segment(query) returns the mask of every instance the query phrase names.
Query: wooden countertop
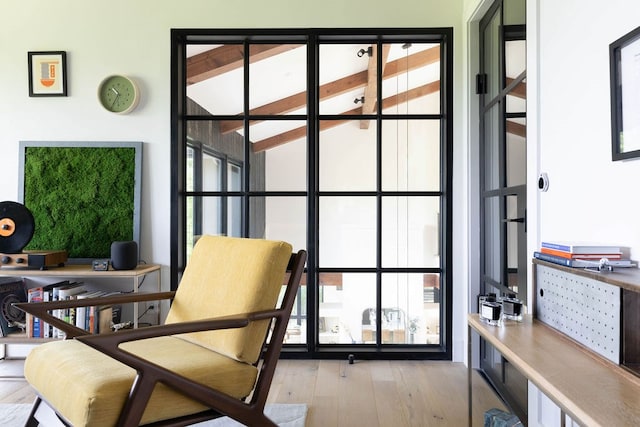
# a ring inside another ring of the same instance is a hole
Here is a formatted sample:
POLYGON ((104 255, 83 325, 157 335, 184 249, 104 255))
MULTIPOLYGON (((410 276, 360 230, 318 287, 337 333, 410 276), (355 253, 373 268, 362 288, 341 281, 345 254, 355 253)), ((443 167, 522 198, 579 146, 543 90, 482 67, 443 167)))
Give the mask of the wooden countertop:
POLYGON ((622 288, 640 293, 640 269, 631 267, 629 268, 616 268, 612 271, 604 271, 600 272, 581 268, 576 268, 568 267, 533 258, 532 260, 533 264, 543 265, 554 268, 584 277, 590 278, 622 288))
POLYGON ((106 271, 94 271, 91 265, 83 264, 68 264, 61 267, 51 267, 44 270, 21 267, 0 267, 0 276, 18 276, 22 277, 31 276, 55 277, 53 276, 74 277, 86 277, 90 276, 97 277, 132 277, 141 276, 156 271, 160 269, 160 265, 156 264, 139 264, 134 270, 116 270, 110 269, 106 271))
POLYGON ((640 426, 640 379, 617 365, 604 359, 551 328, 527 315, 523 322, 507 321, 501 326, 492 326, 481 320, 478 314, 468 314, 468 325, 492 345, 526 377, 576 421, 585 426, 640 426))

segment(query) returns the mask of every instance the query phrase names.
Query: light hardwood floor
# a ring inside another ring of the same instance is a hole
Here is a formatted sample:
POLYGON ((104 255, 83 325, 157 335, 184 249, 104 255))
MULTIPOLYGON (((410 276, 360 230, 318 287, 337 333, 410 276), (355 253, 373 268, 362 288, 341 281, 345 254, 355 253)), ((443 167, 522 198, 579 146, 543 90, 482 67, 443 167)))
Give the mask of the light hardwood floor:
MULTIPOLYGON (((441 361, 356 361, 351 365, 346 361, 324 360, 280 360, 272 386, 268 402, 281 403, 306 403, 309 408, 306 427, 385 427, 466 426, 468 418, 467 401, 467 370, 463 364, 441 361)), ((483 412, 492 407, 505 408, 480 375, 473 373, 474 426, 483 426, 483 412)), ((0 403, 32 403, 34 396, 33 392, 23 379, 0 379, 0 403)), ((20 374, 22 365, 21 361, 1 361, 0 366, 0 376, 20 374)))

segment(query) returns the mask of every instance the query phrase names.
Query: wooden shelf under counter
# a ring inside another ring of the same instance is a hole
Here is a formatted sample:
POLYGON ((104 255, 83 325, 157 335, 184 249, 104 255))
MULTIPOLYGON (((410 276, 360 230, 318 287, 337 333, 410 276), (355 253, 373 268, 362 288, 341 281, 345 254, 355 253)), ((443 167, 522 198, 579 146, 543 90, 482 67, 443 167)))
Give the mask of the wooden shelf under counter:
MULTIPOLYGON (((582 425, 589 426, 623 426, 640 425, 640 378, 617 365, 600 357, 564 335, 527 315, 522 322, 508 321, 499 326, 493 326, 480 319, 479 314, 468 314, 469 340, 474 331, 492 345, 516 368, 561 408, 563 412, 582 425)), ((468 360, 469 376, 472 370, 471 360, 468 360)))

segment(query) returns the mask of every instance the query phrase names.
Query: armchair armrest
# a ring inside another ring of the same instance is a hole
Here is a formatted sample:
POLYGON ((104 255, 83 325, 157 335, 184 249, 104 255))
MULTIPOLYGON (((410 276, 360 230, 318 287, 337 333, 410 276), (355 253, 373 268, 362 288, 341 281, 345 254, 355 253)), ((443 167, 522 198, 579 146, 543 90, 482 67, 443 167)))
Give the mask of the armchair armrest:
MULTIPOLYGON (((86 334, 76 337, 76 339, 113 357, 120 360, 111 353, 111 351, 119 351, 118 346, 125 342, 133 341, 157 337, 190 333, 195 332, 240 328, 247 326, 253 321, 264 320, 279 316, 282 310, 268 310, 229 316, 224 316, 188 322, 173 323, 156 326, 151 326, 143 328, 126 330, 120 331, 116 334, 98 335, 92 335, 86 334)), ((128 363, 122 360, 123 363, 128 363)))
POLYGON ((82 307, 99 306, 158 300, 170 299, 174 297, 176 291, 168 292, 140 293, 132 293, 100 297, 71 300, 29 303, 13 303, 14 306, 40 319, 61 330, 70 338, 90 334, 85 330, 77 327, 55 316, 48 312, 51 310, 82 307))

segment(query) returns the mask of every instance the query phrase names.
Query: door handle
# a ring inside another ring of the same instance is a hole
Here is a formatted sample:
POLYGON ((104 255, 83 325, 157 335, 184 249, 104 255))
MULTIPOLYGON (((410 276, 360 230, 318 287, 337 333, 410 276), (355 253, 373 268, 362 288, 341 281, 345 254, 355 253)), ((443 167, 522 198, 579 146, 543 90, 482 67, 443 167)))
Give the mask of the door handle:
POLYGON ((523 223, 525 222, 525 218, 521 217, 519 218, 508 218, 503 220, 503 222, 510 222, 523 223))

